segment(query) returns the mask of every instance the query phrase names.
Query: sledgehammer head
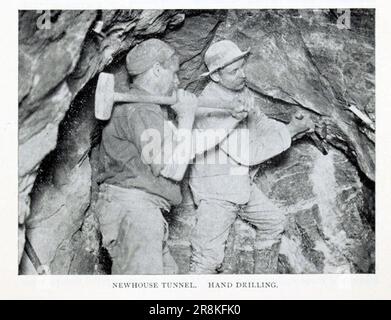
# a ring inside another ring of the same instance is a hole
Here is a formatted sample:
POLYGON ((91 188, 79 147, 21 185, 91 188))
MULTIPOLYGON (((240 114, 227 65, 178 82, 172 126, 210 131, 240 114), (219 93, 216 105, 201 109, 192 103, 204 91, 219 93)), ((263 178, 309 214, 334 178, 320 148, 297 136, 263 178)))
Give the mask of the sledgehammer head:
POLYGON ((100 73, 97 84, 95 95, 95 117, 100 120, 106 120, 110 119, 114 102, 114 75, 107 73, 100 73))

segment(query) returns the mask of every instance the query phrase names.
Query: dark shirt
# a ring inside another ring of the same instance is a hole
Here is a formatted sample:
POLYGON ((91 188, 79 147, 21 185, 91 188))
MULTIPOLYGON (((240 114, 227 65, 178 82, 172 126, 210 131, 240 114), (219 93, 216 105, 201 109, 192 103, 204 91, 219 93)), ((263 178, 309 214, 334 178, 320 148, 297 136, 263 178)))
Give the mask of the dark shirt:
MULTIPOLYGON (((139 103, 126 103, 115 105, 112 116, 108 124, 103 130, 102 135, 102 139, 99 152, 99 167, 98 184, 105 183, 114 185, 125 188, 137 188, 162 197, 169 201, 173 205, 178 205, 182 200, 179 184, 174 181, 158 175, 163 165, 155 164, 148 164, 143 161, 141 155, 143 148, 148 142, 142 142, 141 137, 142 133, 148 129, 154 129, 159 131, 162 141, 164 136, 164 123, 165 119, 163 111, 159 105, 139 103)), ((130 92, 146 94, 145 92, 134 88, 130 92)))

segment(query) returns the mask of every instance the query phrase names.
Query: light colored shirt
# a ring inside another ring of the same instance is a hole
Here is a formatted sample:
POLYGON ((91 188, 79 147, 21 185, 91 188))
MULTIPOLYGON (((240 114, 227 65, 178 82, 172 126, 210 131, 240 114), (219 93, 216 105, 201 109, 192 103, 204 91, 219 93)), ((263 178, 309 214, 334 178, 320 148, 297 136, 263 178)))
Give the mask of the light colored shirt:
MULTIPOLYGON (((191 166, 189 183, 196 203, 203 199, 213 199, 224 200, 239 204, 247 203, 250 197, 252 178, 256 169, 256 165, 273 157, 290 147, 291 139, 289 132, 284 124, 269 118, 260 111, 259 107, 254 105, 247 118, 237 123, 226 139, 223 140, 220 144, 204 153, 196 155, 194 162, 191 166), (244 133, 248 132, 248 138, 243 140, 244 133)), ((234 99, 239 95, 246 95, 251 94, 248 89, 239 93, 229 90, 211 81, 202 93, 203 96, 220 97, 225 100, 234 99)), ((195 122, 195 129, 200 127, 204 128, 213 123, 215 128, 226 127, 227 119, 209 119, 195 122)))

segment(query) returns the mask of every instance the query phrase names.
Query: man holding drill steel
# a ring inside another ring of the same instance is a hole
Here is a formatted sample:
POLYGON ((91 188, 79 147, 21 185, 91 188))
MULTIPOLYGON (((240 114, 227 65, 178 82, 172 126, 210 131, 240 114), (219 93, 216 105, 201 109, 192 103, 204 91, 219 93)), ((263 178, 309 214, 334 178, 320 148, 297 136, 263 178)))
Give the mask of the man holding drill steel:
MULTIPOLYGON (((190 269, 192 273, 217 273, 223 261, 225 246, 231 226, 238 215, 256 228, 256 235, 254 255, 254 273, 276 273, 280 241, 284 226, 284 214, 258 189, 253 180, 259 164, 279 154, 290 147, 291 140, 314 130, 314 125, 308 116, 296 117, 287 125, 266 117, 258 106, 254 104, 254 98, 246 86, 246 80, 244 72, 244 58, 250 51, 242 52, 232 41, 224 40, 212 44, 205 53, 205 63, 209 70, 207 74, 212 80, 202 92, 201 97, 215 97, 227 102, 235 100, 244 101, 247 113, 226 139, 215 148, 195 158, 195 163, 191 166, 190 185, 197 208, 197 221, 191 240, 192 252, 190 269)), ((214 126, 225 126, 225 120, 208 118, 201 121, 196 121, 195 127, 204 127, 209 122, 214 121, 214 126)))

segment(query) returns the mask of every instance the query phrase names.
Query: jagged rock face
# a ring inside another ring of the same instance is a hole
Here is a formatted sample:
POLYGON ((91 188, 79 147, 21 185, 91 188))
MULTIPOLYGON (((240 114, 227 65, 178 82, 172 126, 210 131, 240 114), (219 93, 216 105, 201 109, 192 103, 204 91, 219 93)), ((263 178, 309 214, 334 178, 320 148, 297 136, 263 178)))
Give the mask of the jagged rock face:
POLYGON ((284 262, 281 272, 294 273, 341 273, 372 272, 374 265, 374 234, 363 216, 365 210, 362 186, 357 170, 346 158, 341 152, 331 149, 328 155, 324 155, 311 145, 301 143, 263 168, 257 180, 258 184, 270 198, 275 200, 287 215, 287 225, 285 235, 282 241, 280 262, 284 262))
MULTIPOLYGON (((310 113, 315 122, 320 123, 326 115, 331 123, 326 138, 330 147, 329 155, 324 155, 307 140, 302 141, 283 154, 262 165, 256 180, 258 185, 286 214, 286 229, 281 246, 279 273, 323 273, 374 272, 374 133, 364 126, 343 105, 352 102, 374 121, 374 11, 352 9, 351 30, 338 30, 334 11, 272 10, 217 10, 117 10, 113 11, 53 11, 51 29, 39 31, 35 26, 39 14, 34 11, 20 12, 19 89, 19 197, 20 254, 23 248, 24 230, 42 262, 49 265, 53 274, 106 273, 99 232, 92 213, 95 194, 96 147, 85 158, 81 157, 91 145, 90 137, 99 125, 94 118, 93 109, 96 74, 103 70, 116 73, 117 91, 126 91, 127 77, 124 67, 124 56, 131 47, 147 38, 160 37, 176 49, 181 59, 180 77, 182 86, 198 94, 208 80, 193 81, 206 70, 202 62, 203 54, 210 44, 221 39, 232 39, 243 49, 252 47, 246 70, 249 86, 257 96, 257 103, 267 115, 287 123, 297 110, 310 113), (103 21, 103 38, 92 31, 98 20, 103 21)), ((182 273, 187 273, 189 262, 189 238, 196 214, 189 190, 183 182, 184 203, 166 217, 170 225, 170 247, 182 273)), ((251 273, 253 269, 253 247, 255 229, 238 219, 231 229, 223 268, 226 273, 251 273)), ((21 273, 36 273, 25 255, 20 266, 21 273)))
POLYGON ((247 64, 247 76, 250 87, 260 94, 292 104, 298 105, 311 113, 316 122, 319 114, 331 118, 335 126, 329 133, 328 141, 337 147, 344 149, 355 158, 362 172, 371 180, 375 179, 374 142, 370 134, 366 135, 360 131, 354 115, 346 110, 346 104, 354 102, 361 111, 374 110, 374 48, 373 39, 360 33, 359 27, 353 24, 350 29, 339 29, 336 21, 327 20, 327 10, 324 15, 312 13, 318 20, 311 23, 287 11, 234 11, 229 13, 226 20, 217 33, 215 39, 232 39, 243 48, 252 47, 252 53, 247 64))
MULTIPOLYGON (((20 11, 19 18, 19 158, 19 257, 23 256, 24 230, 27 227, 31 244, 41 256, 42 263, 53 264, 56 244, 69 240, 76 231, 80 229, 90 200, 89 186, 91 179, 89 163, 83 165, 82 174, 74 170, 81 170, 78 166, 71 169, 90 144, 89 135, 95 123, 71 140, 72 149, 77 149, 73 157, 69 157, 69 152, 58 143, 61 135, 71 135, 70 128, 64 127, 63 132, 58 132, 59 124, 78 93, 94 76, 113 61, 113 59, 147 37, 158 35, 182 22, 184 15, 176 11, 152 10, 123 10, 98 12, 90 11, 52 11, 50 29, 39 29, 35 26, 42 14, 35 11, 20 11), (30 204, 30 196, 41 162, 56 147, 54 165, 59 167, 52 173, 47 172, 42 175, 52 174, 58 177, 60 185, 69 184, 68 188, 48 185, 37 181, 33 197, 39 198, 40 205, 30 204), (32 220, 45 221, 49 223, 48 228, 58 223, 70 225, 64 233, 50 235, 35 224, 33 228, 26 220, 31 215, 32 220), (76 202, 75 207, 63 207, 63 218, 51 224, 45 217, 58 216, 57 210, 65 201, 76 202), (91 30, 99 19, 103 24, 102 30, 106 37, 101 37, 91 30), (65 165, 69 170, 62 170, 65 165), (84 186, 78 190, 79 184, 84 186), (73 176, 77 181, 71 181, 73 176), (53 236, 57 241, 52 241, 53 236), (47 241, 42 240, 46 236, 47 241)), ((85 108, 89 116, 93 118, 93 102, 87 103, 78 100, 73 109, 85 108)), ((79 115, 71 116, 70 121, 80 125, 79 115)), ((62 269, 53 271, 63 273, 62 269)))
MULTIPOLYGON (((310 113, 315 122, 326 116, 332 119, 332 126, 327 140, 339 149, 345 151, 345 155, 332 148, 327 156, 308 143, 293 147, 283 155, 284 161, 279 156, 269 166, 263 166, 257 182, 262 190, 281 207, 287 217, 286 233, 283 238, 280 257, 280 273, 341 273, 374 271, 374 234, 368 223, 368 204, 364 203, 363 189, 359 174, 363 173, 370 179, 374 179, 374 141, 365 127, 357 125, 353 115, 346 111, 342 103, 354 102, 363 111, 373 109, 374 90, 363 90, 364 83, 373 83, 374 48, 373 39, 360 28, 364 21, 352 18, 352 30, 339 30, 334 18, 330 20, 328 11, 317 13, 311 11, 303 18, 298 11, 252 11, 229 11, 220 21, 213 40, 230 39, 239 44, 242 49, 252 47, 252 54, 248 60, 246 71, 250 88, 258 95, 257 102, 266 114, 282 121, 289 121, 297 110, 310 113), (351 71, 356 80, 347 77, 350 60, 355 62, 356 68, 351 71), (346 158, 352 159, 352 153, 359 170, 346 158), (353 100, 347 96, 358 97, 353 100), (364 55, 358 55, 361 49, 364 55)), ((228 241, 224 271, 234 273, 251 273, 253 269, 253 245, 255 237, 255 229, 239 219, 233 226, 228 241)), ((181 260, 182 272, 187 272, 189 249, 184 239, 188 241, 191 229, 195 222, 196 211, 187 201, 172 218, 172 234, 171 239, 174 252, 181 260)), ((203 68, 182 76, 185 81, 190 77, 195 78, 203 72, 203 68)), ((371 15, 365 18, 371 31, 371 15)), ((373 112, 368 114, 374 121, 373 112)))
MULTIPOLYGON (((293 146, 290 150, 261 166, 255 181, 257 185, 286 215, 286 229, 282 239, 279 261, 279 273, 362 273, 374 272, 374 258, 375 240, 374 233, 365 217, 366 208, 362 185, 357 170, 340 151, 333 149, 327 155, 323 155, 320 151, 310 144, 303 142, 293 146)), ((252 226, 238 218, 232 227, 228 241, 223 269, 227 273, 252 273, 254 262, 254 244, 256 233, 252 226)), ((169 217, 171 228, 171 245, 174 253, 180 262, 182 273, 187 273, 190 252, 189 245, 190 234, 196 219, 196 210, 188 200, 169 217)))

